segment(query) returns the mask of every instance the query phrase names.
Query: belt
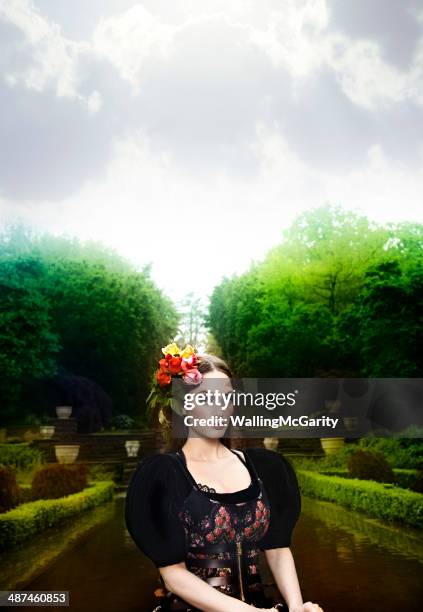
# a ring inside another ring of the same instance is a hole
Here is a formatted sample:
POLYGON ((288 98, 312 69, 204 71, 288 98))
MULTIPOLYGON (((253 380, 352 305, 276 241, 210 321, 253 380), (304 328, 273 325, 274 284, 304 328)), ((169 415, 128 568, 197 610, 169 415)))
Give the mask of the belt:
POLYGON ((196 556, 193 557, 186 556, 186 564, 189 569, 194 568, 216 568, 231 567, 231 575, 211 577, 206 578, 207 583, 214 587, 227 586, 232 586, 236 593, 242 601, 246 601, 247 592, 252 590, 254 584, 254 592, 263 587, 262 586, 259 573, 253 574, 248 571, 248 566, 256 563, 250 562, 246 556, 247 551, 256 551, 258 556, 259 550, 256 543, 248 542, 236 542, 228 543, 208 544, 204 546, 193 547, 189 547, 187 551, 196 556), (226 559, 221 559, 199 558, 195 555, 204 554, 209 555, 227 552, 230 552, 230 557, 226 559))

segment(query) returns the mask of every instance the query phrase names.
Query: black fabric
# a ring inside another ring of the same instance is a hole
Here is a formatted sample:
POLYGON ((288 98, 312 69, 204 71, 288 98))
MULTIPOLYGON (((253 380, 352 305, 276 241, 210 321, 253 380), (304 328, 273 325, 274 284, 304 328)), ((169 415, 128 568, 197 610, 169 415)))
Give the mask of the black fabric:
MULTIPOLYGON (((125 510, 125 520, 128 531, 139 548, 159 567, 174 564, 184 561, 186 556, 186 541, 184 529, 178 514, 185 500, 191 492, 193 485, 187 477, 182 464, 169 453, 165 453, 146 458, 139 463, 132 476, 127 492, 125 510)), ((251 448, 243 451, 245 455, 252 463, 265 488, 270 504, 270 527, 258 545, 261 550, 290 546, 292 532, 300 514, 301 500, 298 484, 294 469, 285 457, 279 453, 262 448, 251 448)), ((215 494, 202 491, 203 495, 218 496, 219 500, 237 504, 236 493, 221 493, 215 494)))

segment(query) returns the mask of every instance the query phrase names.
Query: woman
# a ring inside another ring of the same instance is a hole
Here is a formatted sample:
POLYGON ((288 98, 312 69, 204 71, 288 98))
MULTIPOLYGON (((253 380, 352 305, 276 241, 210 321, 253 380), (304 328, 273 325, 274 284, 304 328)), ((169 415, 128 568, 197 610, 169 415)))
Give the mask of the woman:
MULTIPOLYGON (((156 611, 172 610, 222 612, 246 612, 250 610, 288 610, 292 612, 323 612, 319 606, 311 602, 303 603, 293 558, 290 549, 291 534, 300 513, 301 501, 295 472, 288 461, 280 454, 260 448, 252 448, 242 451, 229 449, 222 437, 226 429, 221 427, 196 428, 189 427, 186 439, 179 450, 149 457, 140 462, 131 479, 126 498, 125 517, 128 530, 138 546, 158 567, 165 589, 156 611), (259 550, 264 551, 269 566, 286 603, 267 597, 260 578, 259 550)), ((165 355, 156 376, 156 395, 153 391, 153 406, 163 390, 168 394, 171 379, 178 378, 189 387, 196 385, 196 393, 218 380, 229 386, 232 373, 223 361, 211 355, 196 356, 191 346, 182 351, 173 343, 162 350, 165 355)), ((190 414, 201 417, 205 408, 195 408, 190 414)))

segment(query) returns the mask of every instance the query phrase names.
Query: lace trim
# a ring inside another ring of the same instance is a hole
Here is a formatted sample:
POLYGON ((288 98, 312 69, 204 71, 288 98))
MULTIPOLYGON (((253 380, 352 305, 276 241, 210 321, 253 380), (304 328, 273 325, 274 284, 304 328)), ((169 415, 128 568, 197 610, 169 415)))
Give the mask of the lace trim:
POLYGON ((206 485, 200 484, 202 483, 197 483, 197 487, 201 490, 208 493, 217 493, 215 489, 206 485))

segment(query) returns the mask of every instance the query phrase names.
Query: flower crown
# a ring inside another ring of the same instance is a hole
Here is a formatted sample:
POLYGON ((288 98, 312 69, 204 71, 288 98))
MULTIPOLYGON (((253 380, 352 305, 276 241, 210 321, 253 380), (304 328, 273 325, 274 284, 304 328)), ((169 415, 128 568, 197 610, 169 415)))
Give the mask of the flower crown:
POLYGON ((172 377, 176 377, 181 378, 186 384, 198 385, 202 380, 202 375, 197 368, 198 359, 194 349, 191 345, 187 345, 182 351, 175 342, 174 342, 161 349, 165 357, 159 360, 160 367, 156 372, 156 379, 160 387, 168 387, 172 381, 172 377))

